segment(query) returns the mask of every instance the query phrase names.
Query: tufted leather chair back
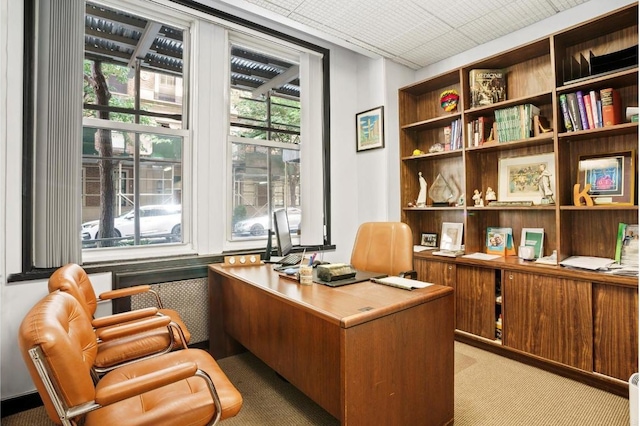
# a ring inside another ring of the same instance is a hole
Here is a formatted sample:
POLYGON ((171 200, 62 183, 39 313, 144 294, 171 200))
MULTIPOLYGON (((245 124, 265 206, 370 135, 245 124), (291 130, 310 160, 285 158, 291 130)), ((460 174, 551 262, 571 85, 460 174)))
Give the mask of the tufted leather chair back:
POLYGON ((41 349, 46 365, 55 366, 49 373, 59 387, 59 393, 69 407, 92 401, 95 396, 95 388, 91 373, 91 369, 97 353, 96 337, 85 311, 73 296, 60 292, 53 292, 42 299, 30 310, 23 320, 19 329, 18 337, 20 349, 32 379, 42 399, 49 418, 56 424, 62 424, 52 402, 28 352, 32 348, 37 347, 41 349))
POLYGON ((97 301, 94 289, 88 276, 82 267, 74 263, 70 263, 59 268, 50 276, 48 283, 48 287, 49 293, 58 290, 71 294, 78 300, 85 310, 89 318, 93 320, 97 307, 97 301))
POLYGON ((383 273, 389 275, 397 275, 402 272, 413 270, 413 237, 411 229, 407 224, 400 222, 366 222, 359 227, 354 244, 351 257, 351 264, 355 269, 360 270, 383 273))

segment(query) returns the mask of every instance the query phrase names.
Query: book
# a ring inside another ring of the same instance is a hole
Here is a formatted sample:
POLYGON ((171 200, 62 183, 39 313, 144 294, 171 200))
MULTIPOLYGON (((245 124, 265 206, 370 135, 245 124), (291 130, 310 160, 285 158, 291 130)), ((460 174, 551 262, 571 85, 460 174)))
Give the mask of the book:
POLYGON ((621 265, 625 266, 629 266, 637 268, 639 263, 639 229, 638 224, 633 224, 619 223, 614 260, 621 265))
POLYGON ((390 276, 382 278, 371 278, 372 282, 376 283, 403 289, 408 290, 423 288, 433 285, 433 283, 424 282, 405 278, 396 276, 390 276))
POLYGON ((611 126, 622 123, 622 110, 621 99, 618 91, 612 88, 600 89, 600 97, 602 105, 602 126, 605 127, 611 126))
POLYGON ((559 96, 559 101, 562 114, 563 118, 563 123, 567 132, 570 132, 574 130, 569 114, 569 110, 566 93, 559 96))
POLYGON ((502 69, 473 69, 469 71, 470 98, 470 104, 471 108, 485 106, 506 100, 507 90, 506 72, 502 69))
POLYGON ((600 114, 599 113, 598 103, 599 99, 599 92, 595 91, 596 90, 592 90, 589 92, 591 103, 592 113, 594 121, 595 128, 599 128, 602 127, 600 122, 598 118, 600 114))
POLYGON ((582 128, 582 130, 586 130, 589 129, 589 125, 587 116, 586 111, 586 107, 584 101, 584 95, 582 91, 578 91, 577 90, 576 95, 582 128))
POLYGON ((566 96, 568 105, 568 109, 571 122, 574 130, 583 130, 576 93, 567 93, 566 96))
POLYGON ((594 129, 595 127, 592 110, 591 103, 591 98, 589 94, 584 94, 583 97, 583 102, 585 106, 585 110, 587 117, 589 127, 587 128, 591 129, 594 129))

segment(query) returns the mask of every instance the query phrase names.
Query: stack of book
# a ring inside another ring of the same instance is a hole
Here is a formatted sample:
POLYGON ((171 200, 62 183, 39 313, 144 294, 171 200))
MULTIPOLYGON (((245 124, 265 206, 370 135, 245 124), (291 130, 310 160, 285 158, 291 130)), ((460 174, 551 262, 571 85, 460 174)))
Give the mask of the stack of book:
POLYGON ((444 147, 445 151, 451 151, 462 148, 462 124, 461 119, 457 119, 452 122, 450 126, 446 126, 444 129, 444 147))
POLYGON ((612 88, 606 88, 601 90, 579 91, 559 95, 559 101, 564 125, 567 132, 593 129, 611 126, 622 123, 622 108, 621 99, 618 91, 612 88))
POLYGON ((467 124, 469 137, 468 140, 468 147, 475 147, 482 146, 484 143, 493 139, 493 125, 494 121, 493 117, 488 117, 480 116, 479 118, 471 121, 467 124))
POLYGON ((533 135, 533 117, 540 114, 540 109, 534 105, 530 104, 523 104, 507 108, 497 110, 494 112, 497 129, 497 138, 500 143, 529 138, 533 135))

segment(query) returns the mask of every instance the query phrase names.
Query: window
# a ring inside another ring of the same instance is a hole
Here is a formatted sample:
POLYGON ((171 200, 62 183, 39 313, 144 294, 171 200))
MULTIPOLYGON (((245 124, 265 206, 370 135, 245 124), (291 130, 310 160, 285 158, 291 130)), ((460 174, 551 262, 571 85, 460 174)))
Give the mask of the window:
POLYGON ((82 162, 83 173, 82 242, 85 249, 108 247, 174 243, 183 241, 181 209, 182 200, 181 181, 183 166, 183 146, 189 142, 183 104, 183 45, 185 30, 131 13, 87 2, 85 27, 84 92, 82 162), (163 221, 154 220, 153 217, 171 211, 170 219, 163 221))
POLYGON ((303 213, 300 204, 300 124, 301 110, 298 53, 293 50, 283 51, 283 47, 265 44, 255 47, 245 40, 235 41, 232 35, 230 49, 230 118, 229 141, 231 153, 231 240, 256 239, 267 239, 268 230, 273 230, 272 219, 274 210, 287 208, 292 235, 297 242, 303 213), (279 48, 274 53, 268 47, 279 48))
MULTIPOLYGON (((24 193, 23 216, 32 220, 23 226, 24 239, 33 245, 24 249, 24 269, 54 267, 66 262, 97 262, 181 255, 208 255, 262 246, 267 233, 234 234, 234 225, 242 219, 269 217, 274 208, 287 207, 296 237, 302 245, 325 245, 325 231, 328 154, 328 108, 323 101, 328 94, 328 50, 194 3, 190 7, 167 0, 96 0, 86 3, 56 1, 56 7, 42 9, 50 14, 49 20, 31 20, 29 29, 39 33, 34 50, 34 95, 27 107, 38 112, 26 117, 26 125, 35 129, 33 137, 25 137, 25 152, 32 152, 25 176, 33 191, 24 193), (230 58, 242 56, 266 59, 259 73, 274 66, 267 84, 229 83, 230 58), (151 216, 148 208, 176 207, 171 214, 151 216), (159 224, 150 219, 165 216, 159 224)), ((49 5, 45 0, 32 0, 37 4, 49 5)))

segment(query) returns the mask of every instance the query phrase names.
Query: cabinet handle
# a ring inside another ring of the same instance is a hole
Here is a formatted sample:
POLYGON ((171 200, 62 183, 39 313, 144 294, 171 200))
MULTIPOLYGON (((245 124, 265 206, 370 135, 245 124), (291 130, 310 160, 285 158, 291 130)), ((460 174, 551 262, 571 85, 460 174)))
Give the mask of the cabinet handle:
POLYGON ((452 266, 450 264, 448 267, 449 270, 452 270, 452 266))
POLYGON ((509 274, 508 278, 511 280, 513 280, 513 275, 511 274, 509 274))

